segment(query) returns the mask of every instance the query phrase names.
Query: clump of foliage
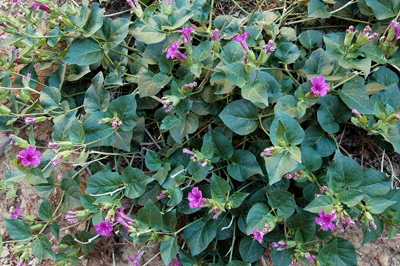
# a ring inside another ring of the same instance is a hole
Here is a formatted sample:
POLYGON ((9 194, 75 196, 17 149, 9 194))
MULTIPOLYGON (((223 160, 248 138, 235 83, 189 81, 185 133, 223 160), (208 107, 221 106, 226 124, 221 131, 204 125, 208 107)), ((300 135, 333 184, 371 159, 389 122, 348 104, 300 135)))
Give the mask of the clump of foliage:
POLYGON ((213 16, 215 0, 171 0, 149 5, 129 0, 132 11, 114 19, 106 18, 100 4, 85 2, 81 7, 69 0, 58 6, 47 0, 40 0, 31 8, 16 2, 14 8, 20 8, 19 17, 2 16, 2 29, 10 35, 1 41, 0 46, 15 45, 11 55, 1 55, 1 98, 9 102, 0 106, 0 130, 12 133, 2 141, 2 149, 9 150, 10 144, 20 148, 17 158, 11 158, 15 170, 8 172, 0 187, 10 199, 23 187, 20 182, 27 181, 41 197, 47 198, 55 188, 63 194, 55 210, 46 198, 38 209, 38 217, 26 215, 17 207, 11 219, 3 220, 7 231, 13 242, 12 253, 18 257, 18 265, 26 265, 30 257, 56 260, 58 265, 75 265, 92 250, 100 237, 111 237, 118 232, 129 241, 146 244, 131 262, 138 266, 144 254, 157 242, 161 241, 160 253, 165 265, 254 265, 271 246, 274 265, 293 265, 301 261, 317 265, 358 265, 355 250, 350 241, 332 235, 333 231, 351 230, 361 222, 365 244, 381 236, 385 225, 389 228, 389 239, 397 235, 400 223, 400 191, 392 188, 392 180, 383 173, 373 169, 364 169, 354 160, 342 154, 334 135, 344 123, 350 123, 374 135, 378 145, 400 152, 400 97, 398 72, 400 65, 399 39, 400 25, 394 18, 400 7, 394 0, 330 1, 281 1, 283 6, 274 10, 258 11, 259 1, 255 10, 242 18, 225 15, 213 16), (332 16, 357 23, 346 30, 328 33, 290 28, 300 22, 323 20, 332 16), (55 238, 59 239, 58 217, 65 217, 71 225, 87 222, 87 230, 62 237, 55 251, 44 233, 48 227, 55 238), (45 147, 37 144, 35 126, 47 120, 54 122, 52 141, 45 147), (75 170, 68 169, 59 183, 55 176, 60 164, 73 163, 75 170), (44 70, 55 65, 59 67, 41 83, 36 70, 44 70), (85 191, 80 190, 80 173, 87 170, 90 174, 85 191), (20 138, 17 134, 24 129, 31 132, 28 140, 20 138), (12 70, 15 63, 26 64, 18 74, 12 70), (293 12, 307 15, 308 19, 293 19, 293 12), (130 206, 120 204, 123 198, 129 198, 130 206))

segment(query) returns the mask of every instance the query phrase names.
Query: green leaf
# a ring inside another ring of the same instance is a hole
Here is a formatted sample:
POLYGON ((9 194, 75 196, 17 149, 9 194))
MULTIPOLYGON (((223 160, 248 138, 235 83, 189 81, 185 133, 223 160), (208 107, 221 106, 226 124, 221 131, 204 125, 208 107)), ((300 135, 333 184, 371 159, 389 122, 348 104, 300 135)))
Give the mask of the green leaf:
POLYGON ((396 203, 397 202, 393 201, 380 197, 376 197, 378 198, 369 199, 371 200, 367 201, 367 206, 368 206, 372 209, 368 210, 373 214, 378 214, 382 213, 389 207, 396 203))
POLYGON ((359 48, 364 54, 367 57, 371 59, 371 60, 381 64, 386 64, 386 61, 382 58, 384 58, 384 53, 382 49, 378 46, 372 45, 366 45, 359 48))
POLYGON ((213 167, 212 165, 208 165, 205 167, 203 167, 194 162, 190 162, 187 169, 188 169, 188 171, 192 176, 192 177, 196 183, 200 182, 206 178, 209 172, 213 167))
POLYGON ((389 1, 381 0, 365 0, 365 3, 374 11, 375 15, 378 20, 384 20, 393 17, 395 17, 399 11, 400 7, 399 2, 396 0, 387 0, 389 1))
POLYGON ((5 228, 9 236, 14 240, 28 240, 32 238, 32 231, 29 225, 23 221, 21 221, 17 219, 4 219, 5 228))
POLYGON ((318 121, 324 130, 329 133, 336 133, 339 131, 340 127, 338 123, 343 123, 347 121, 351 116, 351 112, 343 102, 336 96, 331 96, 329 95, 319 99, 318 101, 321 105, 318 110, 317 115, 318 121))
POLYGON ((323 211, 326 213, 330 213, 333 208, 334 203, 335 203, 334 199, 331 196, 323 195, 315 199, 303 209, 306 211, 308 211, 310 212, 319 214, 322 210, 323 211))
POLYGON ((83 127, 85 131, 85 143, 92 143, 89 145, 93 147, 102 146, 110 146, 111 142, 115 141, 116 137, 113 133, 114 131, 110 123, 106 123, 98 124, 104 118, 109 118, 104 112, 100 111, 94 113, 84 122, 83 127))
POLYGON ((382 196, 386 194, 390 191, 391 187, 392 181, 387 175, 381 172, 374 169, 365 169, 364 172, 364 176, 362 184, 356 189, 360 189, 370 197, 373 197, 371 198, 382 196))
POLYGON ((258 81, 257 81, 251 84, 246 84, 242 87, 241 92, 243 98, 250 101, 259 108, 263 109, 267 107, 268 105, 268 85, 266 84, 262 84, 258 81))
POLYGON ((39 209, 38 214, 39 212, 39 216, 41 219, 46 221, 51 219, 53 215, 53 213, 52 208, 50 203, 47 199, 43 201, 40 206, 39 209))
POLYGON ((83 144, 85 140, 85 134, 84 129, 82 125, 79 121, 77 118, 71 125, 71 127, 69 133, 69 140, 75 144, 83 144))
POLYGON ((374 216, 374 221, 377 227, 377 228, 375 231, 370 225, 370 232, 367 232, 365 223, 362 223, 362 231, 364 235, 364 237, 362 245, 373 241, 380 237, 382 235, 384 228, 384 224, 378 217, 374 216))
POLYGON ((110 18, 109 18, 105 20, 101 28, 102 29, 98 31, 99 36, 106 42, 103 46, 104 50, 109 50, 113 49, 118 45, 123 42, 126 37, 127 37, 129 30, 129 25, 133 23, 128 20, 120 18, 118 18, 114 20, 110 18))
POLYGON ((104 50, 100 47, 98 43, 93 40, 89 39, 82 39, 72 44, 72 45, 69 49, 67 54, 63 61, 68 64, 75 64, 79 66, 91 65, 99 61, 103 58, 104 54, 104 50))
POLYGON ((170 237, 168 240, 164 241, 161 242, 160 251, 161 256, 163 261, 165 265, 167 265, 176 257, 179 250, 179 245, 178 247, 177 240, 178 236, 174 236, 176 237, 170 237))
POLYGON ((232 157, 234 151, 233 146, 231 142, 227 137, 220 133, 215 130, 212 130, 210 126, 208 131, 210 132, 205 135, 204 139, 207 139, 211 137, 213 146, 214 148, 214 156, 216 157, 220 156, 226 160, 232 157))
POLYGON ((342 57, 346 54, 345 52, 346 48, 344 46, 345 33, 331 33, 323 36, 324 42, 325 42, 327 55, 332 59, 336 60, 342 57))
POLYGON ((173 187, 171 186, 167 188, 170 198, 171 199, 167 202, 167 206, 172 207, 176 206, 177 205, 182 201, 183 197, 183 193, 181 189, 182 188, 177 187, 173 187))
POLYGON ((251 263, 255 262, 260 259, 263 254, 263 249, 262 245, 251 237, 247 236, 244 236, 240 242, 239 247, 239 252, 243 261, 251 263))
POLYGON ((321 157, 313 148, 305 146, 303 147, 302 145, 301 150, 301 157, 302 163, 305 167, 311 171, 315 171, 319 169, 322 165, 322 159, 321 157))
POLYGON ((86 92, 85 94, 84 107, 86 113, 91 114, 92 114, 99 111, 106 111, 109 105, 110 100, 110 96, 109 92, 105 89, 103 84, 104 80, 102 72, 101 71, 92 79, 92 83, 89 88, 86 92))
MULTIPOLYGON (((240 25, 241 27, 242 20, 241 20, 230 15, 220 15, 222 16, 217 16, 214 20, 214 26, 217 28, 221 31, 220 36, 224 39, 230 39, 234 38, 239 31, 240 25)), ((243 56, 242 59, 243 61, 243 56)))
POLYGON ((142 74, 141 74, 139 79, 138 80, 138 85, 140 98, 153 96, 160 92, 161 90, 161 88, 159 88, 153 84, 153 77, 150 73, 146 72, 142 74))
POLYGON ((327 5, 326 5, 322 2, 319 0, 311 0, 308 5, 308 17, 313 18, 328 18, 332 15, 331 14, 328 10, 327 12, 327 5))
POLYGON ((32 247, 32 252, 35 257, 40 260, 49 259, 55 260, 55 255, 49 241, 43 234, 39 234, 38 237, 38 239, 32 247))
POLYGON ((277 251, 277 249, 272 249, 272 251, 271 258, 274 265, 290 265, 292 261, 292 257, 291 257, 294 253, 294 249, 292 248, 290 249, 286 248, 285 250, 281 251, 277 251))
POLYGON ((284 139, 287 145, 296 145, 300 144, 303 140, 305 135, 304 131, 298 122, 293 118, 291 116, 280 110, 277 110, 275 117, 271 125, 270 131, 271 133, 271 141, 275 146, 279 146, 278 142, 282 138, 284 139), (281 123, 281 126, 284 126, 284 130, 280 131, 279 123, 281 123))
POLYGON ((112 118, 112 117, 117 116, 121 120, 122 124, 118 130, 125 131, 131 131, 135 127, 136 123, 136 111, 137 105, 134 94, 130 94, 128 95, 120 96, 115 100, 111 102, 107 110, 108 115, 112 118))
POLYGON ((232 208, 237 208, 242 204, 245 199, 250 193, 236 192, 229 198, 230 203, 232 204, 232 208))
POLYGON ((230 262, 225 266, 251 266, 251 263, 247 263, 240 261, 234 260, 230 262))
POLYGON ((351 110, 355 109, 362 114, 374 114, 374 109, 372 101, 371 101, 364 85, 364 81, 361 77, 357 77, 347 82, 343 85, 343 89, 338 91, 339 95, 342 100, 351 110))
MULTIPOLYGON (((332 71, 334 67, 334 63, 332 59, 330 59, 324 50, 320 48, 314 51, 307 60, 304 66, 304 71, 307 75, 308 79, 309 78, 317 76, 328 76, 332 71)), ((322 36, 321 34, 321 38, 322 40, 322 36)))
POLYGON ((227 194, 231 189, 231 188, 228 182, 220 177, 213 173, 212 177, 211 186, 211 190, 212 198, 217 201, 220 202, 224 201, 226 199, 227 195, 227 194))
POLYGON ((269 195, 268 199, 268 203, 272 208, 277 209, 277 215, 281 215, 285 217, 286 219, 288 218, 294 213, 296 206, 293 195, 289 192, 287 191, 275 191, 269 195))
POLYGON ((322 42, 323 37, 321 32, 314 30, 309 30, 302 32, 299 36, 299 40, 301 44, 305 47, 309 49, 312 49, 320 45, 322 42))
POLYGON ((258 115, 258 108, 254 106, 251 102, 244 100, 238 100, 231 103, 223 109, 219 116, 228 128, 234 132, 239 135, 247 135, 251 133, 257 129, 257 124, 256 120, 258 115))
POLYGON ((168 29, 166 30, 172 30, 176 29, 180 27, 194 15, 194 12, 185 8, 184 9, 176 10, 169 16, 168 17, 168 22, 169 26, 167 25, 160 26, 162 30, 168 29))
MULTIPOLYGON (((82 255, 86 255, 90 253, 90 251, 92 251, 96 243, 97 242, 101 239, 97 238, 89 242, 88 244, 84 244, 82 245, 82 249, 81 251, 82 255)), ((79 241, 86 243, 87 242, 95 236, 91 234, 92 233, 82 231, 84 232, 79 232, 76 237, 79 241)))
POLYGON ((349 158, 344 156, 338 151, 335 156, 334 161, 328 169, 327 174, 327 182, 329 186, 333 189, 335 189, 343 187, 347 187, 354 188, 360 185, 363 181, 362 174, 362 170, 359 164, 355 161, 349 158))
POLYGON ((89 195, 93 195, 102 194, 114 191, 118 189, 122 186, 124 185, 124 184, 120 175, 119 174, 108 169, 102 171, 100 171, 95 174, 90 178, 88 179, 87 183, 87 187, 85 191, 85 193, 89 195))
POLYGON ((163 222, 164 228, 168 230, 170 232, 175 232, 175 228, 177 223, 176 210, 177 209, 173 209, 172 211, 165 213, 164 212, 163 218, 163 222))
MULTIPOLYGON (((80 198, 82 194, 80 190, 79 186, 75 180, 71 178, 65 177, 64 177, 61 182, 60 187, 65 193, 63 199, 63 204, 60 209, 61 212, 65 213, 70 210, 81 206, 80 198)), ((74 171, 70 173, 77 173, 74 171)))
POLYGON ((220 68, 225 72, 225 73, 230 84, 240 87, 243 87, 247 82, 249 74, 246 72, 243 63, 231 63, 233 64, 226 65, 220 68))
POLYGON ((158 171, 162 166, 162 162, 161 160, 155 152, 149 150, 146 152, 145 159, 145 163, 147 168, 151 171, 158 171))
POLYGON ((231 177, 238 181, 243 181, 250 177, 258 174, 261 175, 263 174, 261 169, 257 162, 255 155, 249 151, 243 150, 235 150, 232 157, 230 158, 229 162, 227 169, 228 172, 231 177))
POLYGON ((204 41, 194 48, 193 54, 193 58, 198 62, 200 62, 210 57, 213 49, 214 43, 213 41, 204 41))
POLYGON ((293 63, 297 60, 300 55, 300 52, 297 46, 292 43, 288 42, 284 42, 279 44, 275 52, 274 51, 274 56, 281 60, 282 64, 289 64, 293 63))
MULTIPOLYGON (((298 156, 294 156, 288 151, 284 151, 283 153, 276 155, 264 157, 265 165, 268 174, 270 185, 274 184, 282 179, 283 175, 292 171, 298 166, 299 162, 298 156)), ((290 146, 298 150, 298 153, 300 153, 300 149, 295 146, 290 146)), ((301 159, 301 154, 300 157, 301 159)))
POLYGON ((338 61, 339 65, 345 68, 351 69, 355 69, 363 71, 364 75, 367 76, 369 75, 371 67, 371 59, 368 57, 360 59, 357 58, 355 59, 340 58, 338 61))
POLYGON ((395 152, 400 153, 400 135, 399 130, 397 126, 392 124, 388 127, 387 132, 382 132, 384 131, 379 132, 384 138, 387 141, 392 144, 393 148, 394 148, 395 152))
POLYGON ((345 190, 340 192, 338 197, 338 201, 339 201, 347 205, 347 206, 351 208, 360 203, 360 202, 363 198, 365 195, 366 194, 362 192, 357 190, 349 189, 351 190, 345 190))
POLYGON ((222 47, 221 58, 222 61, 227 65, 234 63, 242 63, 243 61, 244 56, 244 52, 241 46, 238 42, 233 41, 222 47))
POLYGON ((188 244, 193 255, 197 255, 204 251, 211 242, 216 236, 217 232, 217 221, 212 219, 206 222, 199 220, 191 225, 184 229, 184 241, 188 244))
POLYGON ((259 203, 257 203, 252 206, 247 215, 246 221, 246 225, 247 235, 250 235, 252 231, 262 231, 266 223, 267 223, 274 220, 274 216, 273 216, 269 213, 269 209, 265 204, 259 203))
POLYGON ((335 238, 330 241, 330 243, 323 247, 319 252, 317 256, 318 260, 322 265, 326 265, 355 266, 357 265, 357 258, 354 246, 347 240, 340 238, 335 238))
POLYGON ((103 19, 104 9, 99 8, 99 4, 97 3, 93 3, 90 12, 88 19, 84 27, 83 28, 83 36, 85 37, 89 37, 93 35, 95 33, 102 27, 103 23, 103 19))
POLYGON ((61 100, 61 96, 60 91, 58 88, 52 87, 44 87, 40 92, 40 102, 45 112, 48 112, 53 110, 59 108, 59 104, 61 100))
POLYGON ((160 72, 158 73, 152 77, 152 81, 154 85, 158 88, 162 89, 166 85, 172 80, 172 77, 169 76, 163 73, 160 72))
POLYGON ((159 230, 162 228, 163 224, 163 218, 161 213, 155 205, 150 201, 147 204, 137 212, 138 218, 143 225, 148 226, 154 228, 154 230, 159 230))
POLYGON ((154 180, 152 177, 145 175, 139 168, 125 167, 121 173, 122 182, 126 185, 130 185, 126 187, 125 192, 125 196, 132 199, 134 198, 138 198, 139 197, 145 192, 147 184, 154 180))
POLYGON ((302 147, 307 146, 312 148, 316 151, 323 157, 329 156, 330 155, 334 152, 336 148, 336 144, 335 140, 324 131, 320 126, 315 126, 315 125, 307 128, 305 132, 305 137, 302 143, 302 147))
POLYGON ((176 142, 180 144, 182 144, 182 139, 188 135, 193 133, 197 130, 199 123, 198 116, 192 113, 188 113, 182 123, 178 126, 171 129, 170 130, 171 135, 176 142))

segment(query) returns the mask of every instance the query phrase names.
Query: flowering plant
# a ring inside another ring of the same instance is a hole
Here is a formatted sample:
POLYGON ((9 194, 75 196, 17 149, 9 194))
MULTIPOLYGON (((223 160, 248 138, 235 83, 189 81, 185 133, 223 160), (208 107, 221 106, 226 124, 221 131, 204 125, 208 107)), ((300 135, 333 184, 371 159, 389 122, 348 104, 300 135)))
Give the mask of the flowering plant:
POLYGON ((124 17, 103 19, 105 10, 98 4, 84 1, 82 7, 69 0, 59 6, 48 0, 39 0, 30 8, 21 5, 19 17, 1 16, 3 30, 10 35, 0 42, 0 46, 12 45, 16 48, 10 55, 0 57, 2 68, 0 98, 9 102, 0 104, 0 130, 10 134, 1 142, 0 151, 9 151, 11 146, 18 150, 17 158, 10 157, 13 168, 0 183, 0 188, 13 198, 25 180, 43 199, 36 216, 22 212, 19 205, 4 223, 13 244, 11 253, 18 257, 18 265, 24 265, 32 257, 56 260, 58 265, 75 265, 94 248, 96 242, 119 234, 133 243, 143 243, 136 257, 128 259, 135 265, 140 265, 146 252, 161 241, 160 254, 165 265, 251 265, 261 259, 265 249, 271 249, 271 260, 276 265, 293 265, 302 261, 317 265, 358 265, 354 246, 348 240, 331 234, 362 226, 365 244, 377 239, 387 225, 390 239, 397 235, 400 224, 400 190, 392 188, 392 179, 375 169, 363 169, 357 161, 343 154, 338 135, 346 124, 361 128, 376 138, 376 145, 400 153, 400 96, 398 72, 400 65, 399 41, 400 27, 397 20, 382 28, 383 23, 397 14, 380 10, 378 0, 369 0, 364 3, 371 9, 364 15, 376 14, 372 25, 349 26, 346 32, 325 33, 300 28, 296 31, 288 26, 302 21, 291 20, 290 13, 306 11, 310 21, 324 19, 351 6, 365 13, 366 8, 359 8, 353 0, 336 10, 319 0, 311 0, 305 11, 302 0, 282 7, 281 12, 258 11, 262 1, 258 0, 256 9, 241 18, 214 14, 215 2, 207 0, 163 0, 148 6, 137 0, 127 0, 131 12, 124 17), (50 242, 44 231, 49 228, 57 240, 60 232, 60 216, 71 226, 87 223, 86 229, 76 235, 65 235, 58 243, 50 242), (40 124, 49 120, 54 124, 50 140, 45 146, 36 141, 40 124), (53 65, 59 65, 44 81, 36 71, 53 65), (55 209, 47 199, 55 189, 62 195, 55 209), (73 165, 59 180, 55 179, 63 164, 73 165), (25 64, 18 74, 14 72, 14 64, 25 64), (22 130, 29 131, 29 139, 19 137, 22 130), (85 182, 79 177, 84 171, 91 177, 85 182), (48 25, 37 24, 46 16, 48 25))

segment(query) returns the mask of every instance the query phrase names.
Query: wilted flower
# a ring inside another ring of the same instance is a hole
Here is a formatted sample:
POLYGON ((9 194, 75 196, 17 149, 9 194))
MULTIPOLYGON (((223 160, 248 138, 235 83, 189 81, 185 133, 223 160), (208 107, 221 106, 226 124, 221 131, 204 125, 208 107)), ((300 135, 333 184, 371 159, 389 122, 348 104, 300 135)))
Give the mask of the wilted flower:
POLYGON ((250 36, 250 33, 245 33, 245 34, 237 36, 234 39, 233 37, 233 41, 235 41, 239 42, 247 54, 250 50, 246 42, 246 38, 250 36))
POLYGON ((353 109, 352 111, 352 115, 353 114, 357 117, 362 117, 360 113, 355 109, 353 109))
POLYGON ((325 193, 329 191, 329 187, 327 186, 322 186, 320 189, 320 193, 323 195, 327 194, 325 193))
POLYGON ((253 239, 257 240, 260 244, 262 244, 264 235, 268 233, 269 232, 271 227, 269 226, 271 225, 266 224, 265 225, 262 231, 252 231, 253 237, 253 239))
POLYGON ((89 210, 82 210, 80 211, 68 211, 66 217, 67 220, 70 225, 72 224, 76 224, 81 222, 82 220, 86 220, 90 215, 91 214, 89 210))
POLYGON ((272 51, 273 53, 275 49, 273 48, 274 44, 275 44, 273 40, 272 39, 268 41, 267 45, 262 46, 262 51, 266 54, 268 55, 272 53, 272 51))
POLYGON ((19 152, 18 157, 18 159, 22 159, 21 160, 22 165, 27 166, 29 166, 31 163, 33 167, 37 167, 40 165, 42 157, 42 155, 40 151, 36 151, 36 148, 33 146, 29 146, 26 151, 24 150, 19 152))
POLYGON ((20 205, 18 205, 15 209, 15 210, 12 216, 12 219, 17 219, 22 221, 25 217, 25 215, 24 214, 20 212, 20 205))
POLYGON ((196 86, 197 86, 197 82, 192 82, 192 83, 184 85, 183 90, 188 90, 196 86))
POLYGON ((327 82, 326 84, 325 81, 324 77, 320 76, 319 77, 315 77, 311 78, 311 82, 313 85, 310 92, 316 96, 320 95, 322 97, 326 96, 328 91, 330 90, 330 86, 327 82))
POLYGON ((206 199, 202 197, 202 192, 197 188, 199 187, 194 187, 191 192, 188 193, 189 207, 192 209, 194 209, 202 207, 202 205, 207 203, 208 202, 207 199, 206 199))
POLYGON ((273 154, 274 151, 275 153, 275 149, 271 148, 267 148, 261 153, 261 157, 265 157, 269 156, 273 154))
POLYGON ((198 165, 202 167, 205 167, 209 164, 205 161, 203 162, 198 162, 198 165))
POLYGON ((58 144, 59 143, 53 142, 49 142, 47 146, 50 148, 54 148, 56 152, 60 147, 58 144))
POLYGON ((326 216, 325 211, 321 211, 320 213, 320 217, 316 217, 315 220, 315 222, 319 225, 321 225, 321 229, 324 231, 329 231, 329 229, 334 230, 335 230, 335 225, 331 222, 336 221, 336 215, 331 214, 327 215, 326 216))
POLYGON ((339 217, 338 221, 336 223, 338 230, 343 233, 345 229, 349 228, 350 227, 354 227, 355 225, 355 223, 345 211, 343 211, 339 217))
POLYGON ((307 252, 306 254, 305 252, 305 257, 311 264, 315 265, 316 263, 316 257, 307 252))
POLYGON ((166 57, 167 59, 171 58, 172 59, 176 59, 181 62, 183 62, 187 60, 187 57, 178 50, 179 46, 177 41, 175 41, 173 45, 168 48, 166 57))
POLYGON ((400 120, 400 112, 396 114, 395 117, 397 120, 400 120))
POLYGON ((377 229, 377 226, 374 221, 370 221, 366 223, 366 230, 367 232, 371 232, 370 225, 374 231, 375 230, 377 229))
POLYGON ((134 1, 130 0, 127 0, 128 5, 132 8, 140 8, 140 2, 139 4, 138 0, 132 0, 134 1))
POLYGON ((187 28, 180 30, 177 31, 180 33, 181 33, 181 38, 184 44, 187 45, 191 45, 191 32, 197 27, 195 26, 187 28))
POLYGON ((38 121, 36 120, 38 119, 31 117, 25 117, 24 119, 24 123, 27 124, 32 124, 38 121))
POLYGON ((118 118, 114 118, 112 121, 112 127, 115 131, 116 130, 123 124, 121 120, 118 118))
POLYGON ((104 222, 102 222, 98 225, 96 225, 94 226, 98 235, 103 236, 112 237, 111 232, 113 229, 113 225, 106 221, 104 222))
POLYGON ((193 163, 196 159, 196 154, 192 151, 191 151, 188 149, 184 148, 183 151, 183 153, 189 155, 190 157, 190 159, 193 163))
POLYGON ((277 248, 277 251, 282 251, 286 249, 287 243, 284 241, 282 240, 278 242, 272 242, 271 245, 272 248, 277 248))
POLYGON ((41 10, 46 11, 46 12, 50 10, 50 8, 48 6, 34 2, 32 6, 33 7, 33 11, 35 11, 38 6, 39 10, 41 10))
POLYGON ((51 158, 51 166, 54 167, 58 166, 63 160, 63 156, 60 154, 56 155, 52 160, 51 158))
POLYGON ((211 40, 216 42, 217 41, 218 41, 220 37, 220 33, 219 29, 215 29, 213 34, 213 32, 210 32, 210 36, 211 40))
POLYGON ((119 223, 126 228, 127 232, 126 234, 128 235, 128 227, 131 225, 135 224, 135 220, 130 217, 129 216, 124 214, 124 207, 121 207, 121 208, 115 220, 119 223))
POLYGON ((174 107, 173 102, 167 97, 162 97, 163 104, 163 108, 164 108, 166 113, 168 113, 172 111, 174 107))

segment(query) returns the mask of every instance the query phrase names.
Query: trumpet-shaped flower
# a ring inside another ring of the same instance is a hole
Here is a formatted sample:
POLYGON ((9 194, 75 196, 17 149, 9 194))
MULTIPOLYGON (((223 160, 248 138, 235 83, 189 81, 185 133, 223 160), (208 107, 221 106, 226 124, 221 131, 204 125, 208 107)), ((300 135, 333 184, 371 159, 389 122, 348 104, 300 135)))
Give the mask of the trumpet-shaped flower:
POLYGON ((324 77, 320 76, 319 77, 315 77, 311 78, 311 82, 313 85, 311 89, 311 93, 317 96, 319 95, 322 97, 326 96, 328 91, 330 90, 330 86, 327 82, 326 84, 324 77))
POLYGON ((247 54, 250 50, 246 42, 246 38, 250 36, 250 33, 245 33, 245 34, 237 36, 238 37, 233 38, 233 41, 235 41, 239 42, 247 54))
POLYGON ((177 31, 182 34, 181 37, 182 40, 185 45, 191 45, 191 32, 197 27, 195 26, 187 28, 180 30, 177 31))
POLYGON ((33 146, 29 146, 27 149, 19 152, 18 157, 21 161, 22 165, 27 166, 29 166, 31 163, 33 167, 37 167, 40 165, 42 157, 42 155, 40 151, 36 151, 36 148, 33 146))
POLYGON ((187 57, 178 50, 179 46, 177 41, 175 41, 173 45, 168 48, 166 58, 169 59, 169 58, 173 59, 177 59, 179 61, 183 62, 187 60, 187 57))
POLYGON ((189 191, 188 197, 189 203, 189 207, 192 209, 194 209, 202 207, 203 204, 207 203, 207 199, 206 199, 202 197, 202 192, 197 188, 199 187, 194 187, 190 193, 189 191))
POLYGON ((321 225, 321 229, 324 231, 329 231, 329 229, 334 230, 335 230, 335 225, 331 222, 336 221, 336 215, 331 214, 327 215, 326 215, 325 211, 321 211, 320 213, 320 217, 316 217, 315 220, 315 222, 319 225, 321 225))

